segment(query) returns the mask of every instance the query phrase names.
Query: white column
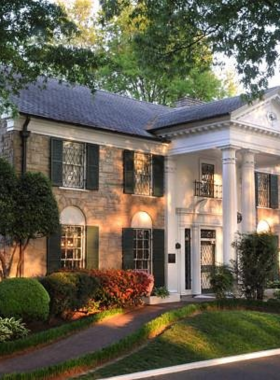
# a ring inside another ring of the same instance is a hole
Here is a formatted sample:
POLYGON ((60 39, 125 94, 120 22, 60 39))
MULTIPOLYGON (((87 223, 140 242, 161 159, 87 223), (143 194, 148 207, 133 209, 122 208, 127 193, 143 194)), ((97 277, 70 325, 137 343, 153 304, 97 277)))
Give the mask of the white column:
POLYGON ((192 272, 191 276, 192 280, 192 294, 196 295, 201 294, 201 261, 200 244, 200 240, 199 227, 197 226, 193 226, 192 228, 191 243, 192 241, 191 248, 192 256, 191 254, 192 266, 192 272))
POLYGON ((180 271, 179 264, 179 257, 180 251, 175 249, 177 234, 176 225, 177 227, 176 212, 176 163, 173 157, 167 157, 165 167, 165 175, 166 181, 165 185, 166 193, 166 255, 167 259, 169 253, 176 254, 176 263, 167 264, 167 281, 166 281, 168 290, 172 292, 180 292, 179 285, 180 280, 179 271, 180 271))
POLYGON ((242 232, 246 233, 254 231, 256 228, 256 214, 255 191, 255 176, 254 169, 255 165, 254 158, 254 152, 249 150, 243 152, 242 157, 242 232))
POLYGON ((235 239, 235 235, 237 231, 237 191, 236 168, 236 152, 237 148, 230 146, 222 148, 223 174, 223 198, 222 202, 223 208, 223 256, 224 264, 230 264, 230 261, 235 259, 235 252, 233 247, 231 246, 235 239))

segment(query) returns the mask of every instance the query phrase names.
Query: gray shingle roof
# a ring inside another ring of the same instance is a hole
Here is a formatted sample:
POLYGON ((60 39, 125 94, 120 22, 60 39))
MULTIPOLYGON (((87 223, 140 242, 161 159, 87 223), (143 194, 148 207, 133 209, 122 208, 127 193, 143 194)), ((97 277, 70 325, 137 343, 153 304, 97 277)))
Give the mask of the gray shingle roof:
POLYGON ((153 125, 149 130, 155 130, 170 126, 203 120, 230 114, 233 111, 241 107, 246 104, 246 103, 241 100, 239 96, 235 96, 237 97, 229 98, 200 105, 196 105, 191 107, 182 107, 174 109, 173 111, 166 114, 162 114, 158 116, 153 125))
MULTIPOLYGON (((246 105, 246 101, 242 100, 240 96, 237 96, 220 100, 193 106, 181 107, 173 109, 173 111, 159 115, 154 121, 153 125, 146 129, 150 131, 155 131, 162 128, 169 127, 177 125, 200 121, 223 116, 228 115, 232 112, 245 105, 246 105)), ((279 89, 280 87, 276 87, 265 90, 265 94, 275 90, 279 89)))
MULTIPOLYGON (((146 130, 146 125, 160 114, 170 111, 170 108, 136 100, 104 91, 96 90, 93 95, 90 90, 83 86, 72 86, 65 84, 59 84, 55 79, 48 80, 46 89, 41 89, 36 85, 30 85, 27 89, 21 90, 19 96, 13 96, 12 99, 17 105, 20 113, 44 118, 61 122, 80 125, 117 132, 156 139, 157 138, 146 130)), ((39 84, 43 82, 40 79, 39 84)))

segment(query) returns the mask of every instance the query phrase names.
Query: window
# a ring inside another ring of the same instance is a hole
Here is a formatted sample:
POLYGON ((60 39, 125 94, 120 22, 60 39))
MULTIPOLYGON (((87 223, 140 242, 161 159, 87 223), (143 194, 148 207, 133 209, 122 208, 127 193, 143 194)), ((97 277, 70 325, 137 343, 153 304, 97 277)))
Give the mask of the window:
POLYGON ((164 156, 154 155, 144 153, 125 150, 123 155, 124 175, 124 193, 141 195, 162 197, 164 194, 164 156))
POLYGON ((260 207, 264 207, 276 209, 279 207, 278 204, 278 176, 265 173, 256 172, 255 175, 256 198, 256 205, 260 207))
POLYGON ((149 229, 134 229, 134 265, 135 263, 134 269, 142 270, 151 273, 151 230, 149 229))
POLYGON ((60 228, 57 233, 49 237, 47 243, 47 272, 50 273, 61 268, 67 268, 74 269, 79 268, 98 269, 99 265, 99 230, 98 226, 90 226, 86 225, 86 220, 84 214, 78 207, 72 206, 68 206, 61 211, 60 218, 60 228))
POLYGON ((135 189, 134 193, 140 195, 152 195, 152 164, 151 155, 147 154, 139 153, 135 153, 134 158, 134 173, 135 189))
POLYGON ((98 190, 99 186, 99 145, 88 144, 70 141, 65 141, 52 138, 51 141, 51 179, 54 186, 66 187, 67 188, 79 189, 98 190))
POLYGON ((80 188, 80 189, 84 188, 85 172, 85 145, 81 143, 70 142, 65 140, 63 143, 63 186, 73 188, 80 188))
POLYGON ((80 268, 85 268, 84 243, 84 237, 85 235, 84 226, 77 226, 63 225, 61 233, 61 259, 63 268, 69 268, 73 269, 80 268))
POLYGON ((205 163, 201 163, 201 177, 200 181, 195 181, 195 196, 197 196, 209 198, 214 198, 221 199, 222 197, 222 186, 220 185, 215 184, 214 179, 215 181, 215 167, 213 164, 205 163))

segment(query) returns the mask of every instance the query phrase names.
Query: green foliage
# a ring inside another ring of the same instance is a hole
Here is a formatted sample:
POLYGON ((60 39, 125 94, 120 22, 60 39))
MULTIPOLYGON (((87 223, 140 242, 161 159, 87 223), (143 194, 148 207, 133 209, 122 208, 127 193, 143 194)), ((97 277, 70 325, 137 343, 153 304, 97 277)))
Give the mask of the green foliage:
POLYGON ((162 298, 167 298, 169 296, 169 292, 166 288, 166 287, 162 286, 164 287, 155 287, 152 292, 152 295, 162 298))
POLYGON ((12 0, 0 2, 0 64, 1 68, 0 75, 0 97, 2 101, 0 108, 0 113, 11 106, 10 97, 11 93, 15 94, 28 83, 36 81, 39 75, 48 76, 57 76, 72 83, 78 82, 82 84, 93 85, 93 72, 97 64, 97 60, 92 50, 81 48, 71 45, 71 39, 80 33, 75 24, 68 20, 67 15, 58 5, 46 0, 12 0))
POLYGON ((241 290, 247 299, 263 299, 265 287, 275 267, 278 251, 277 240, 273 234, 267 233, 252 233, 250 234, 240 234, 233 245, 236 249, 237 253, 237 261, 235 264, 236 269, 235 270, 238 278, 238 282, 241 283, 241 290))
POLYGON ((13 317, 9 318, 1 318, 0 316, 0 342, 12 341, 26 337, 28 335, 29 331, 25 326, 21 319, 18 320, 13 317))
POLYGON ((68 322, 58 327, 54 327, 49 329, 45 331, 38 332, 23 338, 16 341, 10 341, 0 344, 0 352, 1 356, 8 355, 30 348, 34 348, 43 345, 53 343, 59 339, 64 338, 83 329, 87 328, 93 324, 101 321, 112 316, 123 313, 122 309, 111 309, 77 320, 70 323, 68 322))
POLYGON ((11 233, 14 220, 14 216, 15 200, 13 196, 13 193, 17 183, 17 178, 14 169, 7 161, 0 157, 0 216, 1 214, 0 221, 0 235, 5 236, 9 235, 11 233))
POLYGON ((48 377, 64 374, 69 376, 69 371, 75 369, 75 374, 79 371, 84 373, 87 369, 92 371, 93 368, 117 358, 140 346, 147 342, 151 338, 156 336, 161 333, 166 328, 177 321, 190 316, 197 311, 213 310, 217 309, 226 309, 233 310, 242 308, 246 310, 255 310, 280 313, 280 303, 274 304, 270 304, 260 301, 253 300, 249 301, 240 299, 233 300, 220 300, 215 302, 189 305, 182 308, 170 311, 143 325, 140 329, 110 346, 106 347, 99 351, 82 356, 78 358, 69 360, 63 363, 42 369, 26 374, 10 374, 3 377, 4 380, 32 380, 44 379, 48 377))
MULTIPOLYGON (((145 0, 136 2, 136 7, 131 16, 133 23, 142 18, 151 20, 144 33, 140 36, 143 52, 143 57, 147 58, 158 67, 162 67, 163 64, 174 57, 187 55, 194 57, 201 46, 206 45, 212 53, 218 52, 235 58, 237 71, 243 83, 253 96, 259 95, 259 91, 267 87, 268 79, 273 76, 279 63, 279 56, 278 47, 280 40, 280 28, 279 24, 280 6, 279 1, 258 0, 260 1, 226 0, 222 1, 200 0, 191 1, 185 0, 145 0)), ((120 17, 123 11, 131 6, 132 1, 124 0, 116 2, 112 0, 101 1, 105 14, 105 19, 109 20, 116 16, 120 17)), ((201 61, 205 55, 200 53, 201 61)))
POLYGON ((43 320, 42 321, 47 320, 49 313, 49 305, 50 299, 48 293, 40 283, 36 279, 20 278, 13 278, 11 279, 7 279, 0 282, 0 315, 3 317, 11 318, 9 317, 21 318, 25 321, 43 320))
POLYGON ((99 287, 99 283, 97 279, 83 272, 66 272, 61 272, 53 273, 45 277, 40 280, 42 284, 50 295, 51 302, 50 305, 50 312, 51 316, 61 316, 67 318, 75 311, 82 308, 86 308, 89 302, 96 297, 99 287))
POLYGON ((9 255, 0 251, 0 260, 2 269, 0 273, 2 278, 8 277, 15 253, 19 250, 19 257, 17 271, 17 275, 21 275, 21 270, 24 260, 24 253, 31 239, 50 236, 58 230, 59 226, 59 213, 57 203, 53 194, 51 184, 48 178, 41 173, 32 173, 28 172, 23 175, 16 177, 14 170, 10 164, 2 159, 0 159, 0 211, 1 215, 0 226, 0 234, 7 245, 11 245, 13 253, 9 255))
POLYGON ((50 236, 58 230, 59 226, 59 213, 57 203, 53 194, 51 184, 48 178, 41 173, 34 173, 28 172, 19 178, 15 194, 16 200, 16 207, 14 211, 15 219, 15 223, 13 227, 13 236, 16 242, 20 242, 41 237, 50 236))
POLYGON ((232 270, 229 266, 225 265, 221 265, 219 266, 215 266, 212 270, 210 274, 210 281, 211 287, 216 296, 217 300, 221 299, 226 298, 227 293, 232 292, 233 289, 234 279, 233 275, 232 270))

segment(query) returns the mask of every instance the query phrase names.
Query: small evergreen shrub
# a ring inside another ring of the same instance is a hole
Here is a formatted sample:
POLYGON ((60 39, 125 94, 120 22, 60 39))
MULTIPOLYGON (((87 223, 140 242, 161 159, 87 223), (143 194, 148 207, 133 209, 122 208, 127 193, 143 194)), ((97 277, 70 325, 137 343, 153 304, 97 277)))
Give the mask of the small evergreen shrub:
POLYGON ((161 287, 155 287, 153 290, 152 295, 155 296, 162 298, 163 298, 163 299, 168 297, 169 295, 169 293, 168 288, 167 290, 165 286, 161 287))
POLYGON ((234 278, 232 271, 229 266, 225 265, 221 265, 219 266, 215 266, 211 272, 210 275, 210 284, 212 289, 215 294, 217 299, 221 299, 226 298, 226 294, 232 291, 233 290, 234 278))
POLYGON ((0 282, 0 316, 10 318, 10 317, 21 318, 25 321, 43 320, 47 320, 49 313, 49 306, 50 298, 47 292, 41 284, 36 279, 24 278, 10 278, 12 279, 7 279, 0 282))
POLYGON ((99 283, 97 279, 91 276, 85 271, 62 271, 60 272, 53 273, 45 277, 40 280, 42 284, 50 295, 51 302, 50 305, 50 312, 51 316, 61 316, 65 318, 69 317, 73 312, 82 308, 86 308, 90 300, 94 299, 98 291, 99 283))
POLYGON ((106 308, 115 306, 120 307, 126 307, 138 305, 142 303, 142 297, 150 294, 151 290, 151 284, 153 284, 153 276, 143 271, 123 270, 93 270, 89 273, 94 277, 99 279, 100 283, 100 287, 97 296, 95 300, 100 302, 101 306, 106 308))
POLYGON ((3 342, 15 340, 22 338, 28 335, 29 331, 25 326, 21 319, 18 320, 13 317, 9 318, 1 318, 0 316, 0 342, 3 342))

